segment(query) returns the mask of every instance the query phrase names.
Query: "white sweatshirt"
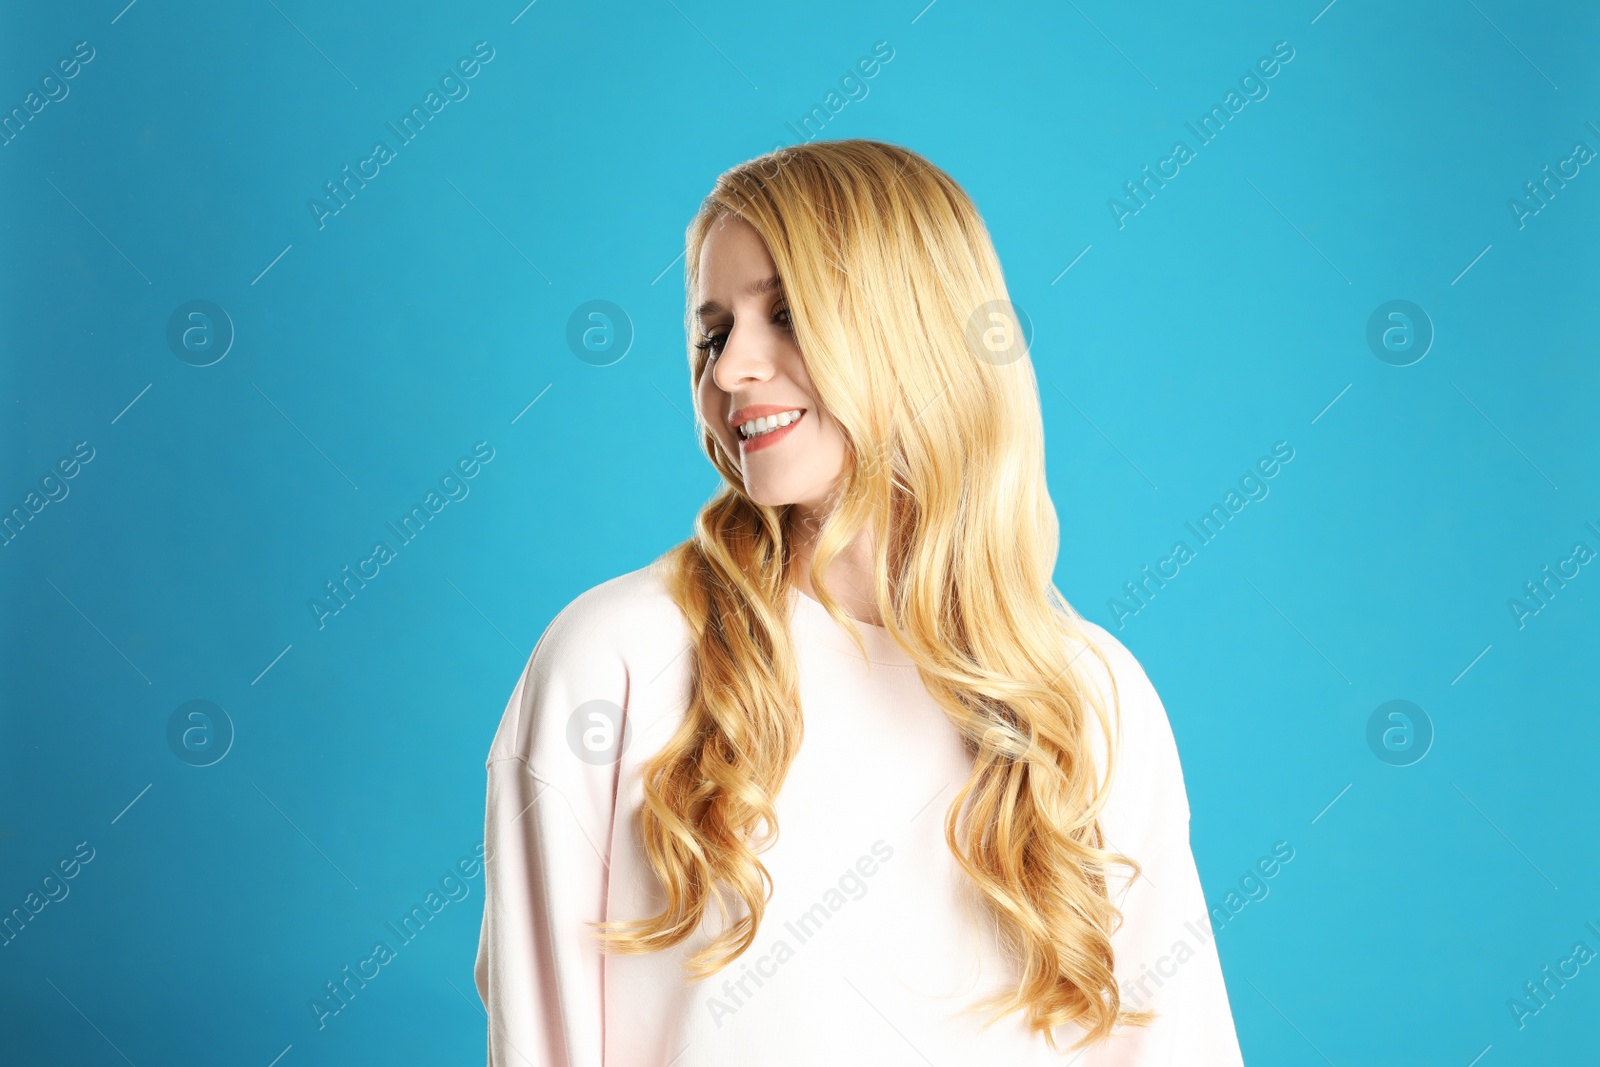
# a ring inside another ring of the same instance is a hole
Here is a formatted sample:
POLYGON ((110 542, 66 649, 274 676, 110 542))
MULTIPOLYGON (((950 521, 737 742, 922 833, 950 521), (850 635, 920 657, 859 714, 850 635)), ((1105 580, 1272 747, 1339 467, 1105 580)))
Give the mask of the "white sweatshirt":
MULTIPOLYGON (((865 660, 818 601, 796 590, 789 593, 804 720, 803 744, 776 801, 780 837, 761 857, 774 883, 768 909, 751 949, 706 982, 688 983, 681 978, 683 958, 722 928, 715 907, 695 936, 672 949, 647 955, 603 955, 585 922, 653 916, 665 901, 636 836, 634 818, 642 800, 641 765, 671 737, 688 705, 690 640, 686 623, 661 580, 658 562, 584 591, 549 623, 512 693, 487 758, 485 907, 474 975, 487 1012, 489 1067, 733 1067, 844 1064, 911 1066, 1069 1064, 1082 1067, 1243 1067, 1232 1016, 1189 839, 1189 809, 1178 755, 1164 707, 1138 662, 1113 636, 1090 622, 1085 626, 1113 664, 1121 696, 1121 757, 1102 823, 1110 846, 1142 862, 1145 874, 1129 889, 1120 867, 1108 879, 1126 920, 1112 936, 1124 1007, 1159 1012, 1152 1026, 1119 1028, 1108 1043, 1071 1054, 1063 1051, 1083 1032, 1074 1025, 1057 1028, 1057 1053, 1014 1012, 985 1030, 971 1004, 1009 984, 1013 975, 969 881, 943 840, 943 817, 972 764, 959 736, 886 629, 858 623, 871 660, 865 660)), ((1088 665, 1106 693, 1098 659, 1085 653, 1074 666, 1088 665)))

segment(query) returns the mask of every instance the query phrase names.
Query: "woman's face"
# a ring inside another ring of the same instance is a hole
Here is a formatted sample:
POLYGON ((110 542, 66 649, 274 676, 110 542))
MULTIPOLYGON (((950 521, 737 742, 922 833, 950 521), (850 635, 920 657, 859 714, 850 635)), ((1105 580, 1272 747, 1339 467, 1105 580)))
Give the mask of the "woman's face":
POLYGON ((841 431, 815 399, 773 260, 758 232, 737 215, 725 215, 712 227, 700 253, 699 341, 711 343, 696 394, 700 417, 710 426, 735 466, 742 472, 745 492, 758 503, 771 506, 798 504, 809 510, 823 508, 845 465, 848 451, 841 431), (747 438, 737 425, 765 416, 778 416, 747 430, 772 425, 770 433, 747 438))

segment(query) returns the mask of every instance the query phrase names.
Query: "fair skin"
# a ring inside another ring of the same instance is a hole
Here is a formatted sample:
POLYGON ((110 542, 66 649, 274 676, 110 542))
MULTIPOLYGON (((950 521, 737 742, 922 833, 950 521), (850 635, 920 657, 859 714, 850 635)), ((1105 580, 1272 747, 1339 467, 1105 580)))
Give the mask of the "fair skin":
MULTIPOLYGON (((713 226, 700 252, 700 341, 711 341, 707 364, 695 391, 699 413, 743 478, 745 492, 758 503, 774 507, 790 505, 790 536, 794 538, 793 581, 804 594, 817 598, 807 574, 814 551, 816 533, 829 511, 849 454, 842 430, 817 400, 793 328, 776 267, 759 233, 744 219, 727 214, 713 226), (766 447, 751 448, 729 417, 756 404, 804 413, 766 447)), ((823 580, 847 613, 863 623, 882 624, 871 590, 872 543, 869 530, 863 530, 830 566, 823 580)))

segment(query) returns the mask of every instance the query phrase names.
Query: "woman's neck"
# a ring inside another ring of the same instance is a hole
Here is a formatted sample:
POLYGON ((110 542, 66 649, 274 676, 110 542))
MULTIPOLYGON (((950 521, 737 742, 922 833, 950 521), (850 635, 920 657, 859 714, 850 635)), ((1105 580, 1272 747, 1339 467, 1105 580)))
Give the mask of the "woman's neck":
MULTIPOLYGON (((843 551, 832 561, 822 578, 828 590, 853 619, 876 626, 884 625, 873 592, 873 542, 871 528, 863 528, 843 551)), ((790 580, 805 594, 821 600, 809 579, 809 569, 815 553, 815 543, 824 516, 812 510, 797 508, 791 513, 790 535, 793 545, 790 580)))

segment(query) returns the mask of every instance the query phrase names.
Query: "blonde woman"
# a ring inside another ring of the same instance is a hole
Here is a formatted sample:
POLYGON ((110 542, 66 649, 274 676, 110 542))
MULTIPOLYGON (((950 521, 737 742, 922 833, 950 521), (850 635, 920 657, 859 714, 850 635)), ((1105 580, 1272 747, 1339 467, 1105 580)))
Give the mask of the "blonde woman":
POLYGON ((1189 811, 1178 751, 1162 704, 1137 660, 1108 632, 1076 615, 1053 585, 1059 524, 1047 490, 1038 388, 989 236, 968 197, 948 175, 908 149, 847 139, 783 149, 725 172, 686 233, 688 363, 704 450, 726 483, 698 515, 693 536, 651 564, 582 592, 547 626, 511 696, 487 759, 486 900, 475 977, 489 1020, 489 1063, 601 1067, 858 1064, 1239 1065, 1241 1056, 1189 839, 1189 811))

